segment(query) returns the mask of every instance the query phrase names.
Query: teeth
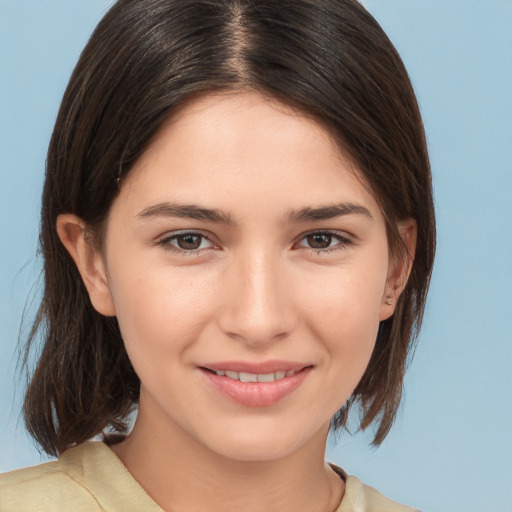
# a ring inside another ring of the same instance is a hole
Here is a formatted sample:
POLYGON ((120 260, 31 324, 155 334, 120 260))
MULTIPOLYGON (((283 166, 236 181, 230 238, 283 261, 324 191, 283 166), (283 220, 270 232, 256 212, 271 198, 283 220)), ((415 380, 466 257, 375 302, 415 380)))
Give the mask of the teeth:
POLYGON ((274 373, 270 373, 268 374, 260 374, 257 376, 258 382, 273 382, 275 379, 276 381, 275 375, 274 373))
POLYGON ((274 373, 260 374, 254 374, 246 372, 239 372, 216 370, 215 373, 219 376, 225 376, 229 378, 234 380, 238 380, 245 383, 268 382, 272 382, 276 380, 280 380, 291 376, 297 372, 295 370, 283 371, 278 371, 274 373))
POLYGON ((240 372, 239 375, 239 380, 242 382, 258 382, 257 374, 253 374, 244 372, 240 372))

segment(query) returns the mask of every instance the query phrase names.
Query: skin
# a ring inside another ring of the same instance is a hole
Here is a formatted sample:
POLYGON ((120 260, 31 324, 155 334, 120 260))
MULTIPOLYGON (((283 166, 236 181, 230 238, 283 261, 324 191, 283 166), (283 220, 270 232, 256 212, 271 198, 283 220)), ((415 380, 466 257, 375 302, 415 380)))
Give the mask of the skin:
MULTIPOLYGON (((188 103, 165 124, 124 181, 110 211, 101 251, 90 244, 83 221, 70 213, 58 217, 58 234, 77 264, 95 307, 100 314, 117 316, 127 351, 142 384, 138 417, 131 435, 112 449, 149 494, 165 510, 334 511, 344 494, 344 483, 323 461, 330 418, 350 396, 369 363, 380 321, 389 317, 408 277, 409 263, 390 260, 384 216, 353 165, 338 149, 327 131, 315 122, 255 93, 207 94, 188 103), (203 369, 218 362, 240 361, 258 363, 278 360, 308 367, 308 373, 298 388, 270 406, 254 407, 238 403, 213 388, 203 369), (189 205, 221 211, 224 222, 172 216, 167 205, 189 205), (291 212, 341 204, 350 205, 349 212, 324 220, 294 218, 291 212), (202 236, 179 237, 183 229, 202 236)), ((398 226, 410 252, 414 253, 415 222, 407 219, 398 226)))

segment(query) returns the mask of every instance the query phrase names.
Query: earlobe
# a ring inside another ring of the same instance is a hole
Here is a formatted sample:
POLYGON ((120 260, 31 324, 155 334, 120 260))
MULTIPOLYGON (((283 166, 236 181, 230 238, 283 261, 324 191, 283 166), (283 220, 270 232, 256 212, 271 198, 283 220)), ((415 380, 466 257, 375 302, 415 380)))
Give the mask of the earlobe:
POLYGON ((402 251, 398 251, 398 255, 391 261, 384 294, 382 300, 379 320, 382 321, 392 316, 396 307, 398 300, 408 281, 415 255, 417 236, 417 224, 416 220, 411 218, 398 222, 397 227, 404 246, 402 251))
POLYGON ((107 316, 115 316, 115 310, 107 279, 105 264, 104 260, 99 250, 93 246, 87 235, 87 227, 84 221, 80 218, 73 214, 60 214, 57 219, 56 227, 58 235, 62 243, 74 261, 88 292, 93 307, 101 314, 107 316))

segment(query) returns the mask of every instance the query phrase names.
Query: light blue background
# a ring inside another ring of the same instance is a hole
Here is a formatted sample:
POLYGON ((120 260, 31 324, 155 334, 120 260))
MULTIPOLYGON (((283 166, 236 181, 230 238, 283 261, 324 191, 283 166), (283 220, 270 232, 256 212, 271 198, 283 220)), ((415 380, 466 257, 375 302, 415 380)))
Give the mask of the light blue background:
MULTIPOLYGON (((508 0, 366 0, 366 4, 395 43, 408 68, 422 108, 430 148, 437 205, 439 242, 436 265, 423 333, 407 377, 404 405, 392 433, 379 450, 368 448, 369 435, 343 436, 336 445, 330 439, 329 458, 394 498, 433 512, 512 512, 512 142, 512 2, 508 0)), ((22 313, 31 287, 37 282, 40 267, 36 259, 39 204, 46 148, 65 84, 85 42, 109 4, 108 0, 0 0, 0 346, 0 471, 37 463, 42 459, 26 437, 19 415, 21 397, 16 372, 15 350, 22 313)))

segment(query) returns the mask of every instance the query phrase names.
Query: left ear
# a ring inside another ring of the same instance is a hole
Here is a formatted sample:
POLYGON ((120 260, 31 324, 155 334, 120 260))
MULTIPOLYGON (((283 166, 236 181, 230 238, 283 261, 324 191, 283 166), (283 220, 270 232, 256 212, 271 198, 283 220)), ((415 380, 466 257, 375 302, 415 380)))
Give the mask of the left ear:
POLYGON ((379 319, 380 321, 385 320, 392 316, 399 298, 407 283, 412 267, 415 255, 417 236, 417 223, 415 219, 410 218, 397 222, 397 228, 404 245, 404 250, 399 250, 390 262, 384 295, 383 294, 381 305, 379 319))

